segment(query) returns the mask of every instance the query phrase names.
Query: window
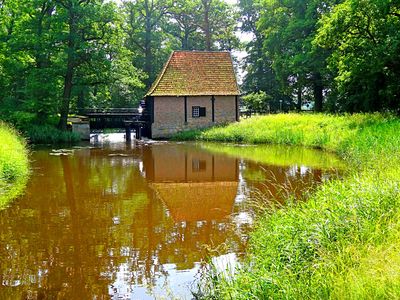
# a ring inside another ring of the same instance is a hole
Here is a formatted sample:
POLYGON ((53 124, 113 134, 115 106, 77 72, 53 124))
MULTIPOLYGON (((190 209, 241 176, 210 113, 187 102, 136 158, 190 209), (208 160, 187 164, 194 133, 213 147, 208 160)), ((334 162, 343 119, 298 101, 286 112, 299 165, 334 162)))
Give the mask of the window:
POLYGON ((197 106, 193 106, 192 109, 192 116, 193 118, 204 117, 206 116, 206 108, 204 107, 197 106))
POLYGON ((192 109, 192 116, 193 118, 197 118, 200 117, 200 107, 198 106, 193 106, 192 109))
POLYGON ((193 159, 192 160, 192 171, 195 172, 199 172, 206 171, 206 162, 205 160, 193 159))

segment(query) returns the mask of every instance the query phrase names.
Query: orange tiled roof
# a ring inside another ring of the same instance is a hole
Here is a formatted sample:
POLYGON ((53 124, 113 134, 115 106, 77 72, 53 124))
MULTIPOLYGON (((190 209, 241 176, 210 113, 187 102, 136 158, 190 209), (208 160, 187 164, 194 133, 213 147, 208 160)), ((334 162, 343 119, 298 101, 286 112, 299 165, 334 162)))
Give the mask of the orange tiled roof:
POLYGON ((226 52, 185 51, 174 51, 171 55, 168 61, 147 94, 147 96, 190 96, 213 95, 240 95, 230 53, 226 52))
POLYGON ((180 183, 152 183, 151 186, 156 192, 159 198, 163 201, 175 222, 184 221, 202 221, 220 220, 228 217, 232 212, 236 195, 237 195, 238 182, 231 182, 202 182, 180 183), (217 197, 218 201, 214 201, 217 197))

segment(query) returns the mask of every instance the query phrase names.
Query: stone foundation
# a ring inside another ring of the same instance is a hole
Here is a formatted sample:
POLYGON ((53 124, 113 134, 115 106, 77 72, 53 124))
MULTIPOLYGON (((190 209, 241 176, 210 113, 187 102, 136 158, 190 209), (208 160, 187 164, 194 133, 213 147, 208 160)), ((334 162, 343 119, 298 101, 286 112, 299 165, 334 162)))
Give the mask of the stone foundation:
POLYGON ((89 122, 82 122, 78 123, 72 123, 72 132, 78 133, 80 136, 82 141, 83 140, 90 140, 90 127, 89 122))

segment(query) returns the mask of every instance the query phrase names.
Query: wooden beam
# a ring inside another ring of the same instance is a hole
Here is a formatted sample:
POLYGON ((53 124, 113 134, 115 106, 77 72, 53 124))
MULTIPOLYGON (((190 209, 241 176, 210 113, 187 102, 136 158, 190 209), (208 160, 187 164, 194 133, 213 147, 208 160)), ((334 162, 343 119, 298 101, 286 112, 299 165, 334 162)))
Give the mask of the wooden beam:
POLYGON ((184 114, 184 120, 186 126, 187 123, 187 96, 184 96, 184 112, 185 116, 184 114))
POLYGON ((236 121, 239 121, 239 108, 238 97, 236 94, 235 99, 235 110, 236 114, 235 118, 236 116, 236 121))
POLYGON ((215 122, 215 99, 214 94, 211 99, 212 107, 212 122, 215 122))

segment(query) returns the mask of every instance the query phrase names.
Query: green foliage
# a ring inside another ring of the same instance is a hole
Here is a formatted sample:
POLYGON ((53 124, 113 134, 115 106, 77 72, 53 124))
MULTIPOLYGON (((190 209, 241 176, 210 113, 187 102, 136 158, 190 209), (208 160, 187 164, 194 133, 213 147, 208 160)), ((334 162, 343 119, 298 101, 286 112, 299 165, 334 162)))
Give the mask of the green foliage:
POLYGON ((70 131, 66 131, 60 130, 55 127, 51 125, 34 125, 25 129, 24 133, 30 143, 39 144, 46 144, 69 143, 75 143, 81 140, 79 134, 70 131))
POLYGON ((200 138, 202 131, 200 130, 190 130, 186 131, 182 131, 174 135, 171 139, 177 141, 192 141, 197 140, 200 138))
POLYGON ((45 1, 29 0, 0 2, 0 107, 2 118, 14 122, 19 128, 24 121, 21 114, 32 115, 31 122, 38 125, 48 124, 49 120, 60 114, 59 128, 66 130, 68 113, 73 112, 82 112, 85 108, 102 107, 135 107, 142 98, 172 51, 176 49, 232 49, 240 46, 235 33, 237 14, 233 7, 220 0, 188 1, 184 0, 156 1, 125 1, 119 6, 112 1, 95 0, 91 1, 69 0, 45 1), (15 111, 21 112, 20 116, 13 115, 15 111))
POLYGON ((400 27, 400 7, 397 1, 366 0, 333 0, 329 1, 311 0, 304 1, 240 0, 239 5, 242 17, 242 32, 251 33, 253 38, 246 46, 248 54, 244 67, 247 72, 244 79, 243 88, 246 93, 264 91, 275 98, 282 98, 282 94, 291 99, 296 98, 298 110, 303 101, 315 101, 315 111, 321 111, 323 102, 326 110, 337 112, 352 112, 391 111, 398 112, 399 108, 398 94, 399 90, 398 80, 400 73, 399 55, 400 27))
POLYGON ((366 0, 347 0, 335 7, 331 13, 324 15, 320 21, 320 26, 315 43, 333 51, 332 55, 329 59, 329 66, 336 74, 334 87, 337 91, 336 108, 342 111, 374 111, 387 109, 396 110, 400 107, 398 97, 400 91, 398 80, 400 73, 399 47, 400 43, 400 6, 397 1, 366 0))
POLYGON ((243 96, 242 99, 244 106, 249 110, 256 112, 267 112, 271 110, 271 103, 272 97, 268 95, 263 91, 261 91, 257 93, 253 93, 243 96))
POLYGON ((146 88, 150 87, 168 58, 172 50, 232 50, 239 47, 239 41, 235 34, 237 19, 237 14, 233 7, 221 0, 203 0, 189 1, 185 0, 165 1, 145 1, 141 0, 133 2, 124 2, 123 9, 125 20, 124 29, 127 36, 125 46, 132 51, 134 65, 143 70, 147 76, 146 83, 146 88))
POLYGON ((264 41, 264 37, 261 30, 257 25, 260 19, 260 15, 261 3, 253 0, 240 0, 238 3, 241 15, 241 31, 253 38, 245 45, 247 55, 244 60, 243 67, 245 74, 243 79, 243 83, 241 87, 244 93, 250 93, 263 91, 272 96, 273 99, 277 100, 285 98, 285 92, 278 80, 278 79, 272 65, 273 61, 271 55, 268 51, 264 51, 263 47, 264 41))
POLYGON ((40 1, 32 0, 16 1, 12 0, 1 3, 0 14, 0 98, 2 119, 19 120, 13 116, 15 111, 34 115, 32 122, 39 125, 47 123, 49 119, 61 112, 62 128, 66 128, 66 118, 70 109, 80 110, 90 106, 112 106, 113 101, 118 106, 137 102, 143 94, 137 91, 143 88, 142 80, 145 75, 132 65, 133 54, 124 47, 125 34, 122 29, 123 20, 116 5, 112 2, 67 0, 53 1, 40 1))
POLYGON ((0 141, 1 139, 0 148, 0 209, 4 207, 8 203, 22 192, 26 184, 27 179, 29 175, 29 168, 28 153, 25 141, 18 135, 16 131, 4 123, 0 122, 0 141))
POLYGON ((307 94, 311 99, 315 101, 315 107, 316 111, 322 111, 323 90, 325 83, 324 77, 325 67, 325 59, 328 53, 322 49, 313 47, 312 42, 314 38, 316 25, 321 14, 329 9, 336 1, 318 1, 314 0, 300 1, 283 1, 267 0, 261 2, 260 9, 260 19, 258 22, 258 30, 262 33, 264 49, 266 53, 272 60, 272 66, 276 74, 277 79, 280 83, 288 96, 297 94, 298 101, 300 106, 302 94, 307 94))
MULTIPOLYGON (((391 299, 400 297, 399 256, 400 218, 400 134, 400 120, 396 117, 369 114, 348 116, 298 115, 275 116, 251 119, 242 125, 246 131, 253 125, 253 132, 264 136, 262 140, 277 143, 287 143, 319 147, 337 152, 352 165, 349 174, 342 180, 334 180, 326 183, 311 196, 307 202, 295 203, 289 201, 285 208, 266 210, 258 221, 254 231, 251 235, 248 258, 237 272, 234 278, 230 279, 222 274, 215 273, 204 288, 209 294, 204 298, 223 299, 368 299, 391 299), (281 128, 285 126, 285 134, 268 130, 281 128), (267 124, 260 129, 261 122, 267 124)), ((228 125, 224 136, 229 137, 233 128, 228 125)), ((217 129, 221 140, 223 129, 217 129)), ((202 136, 207 136, 207 130, 202 136)))

